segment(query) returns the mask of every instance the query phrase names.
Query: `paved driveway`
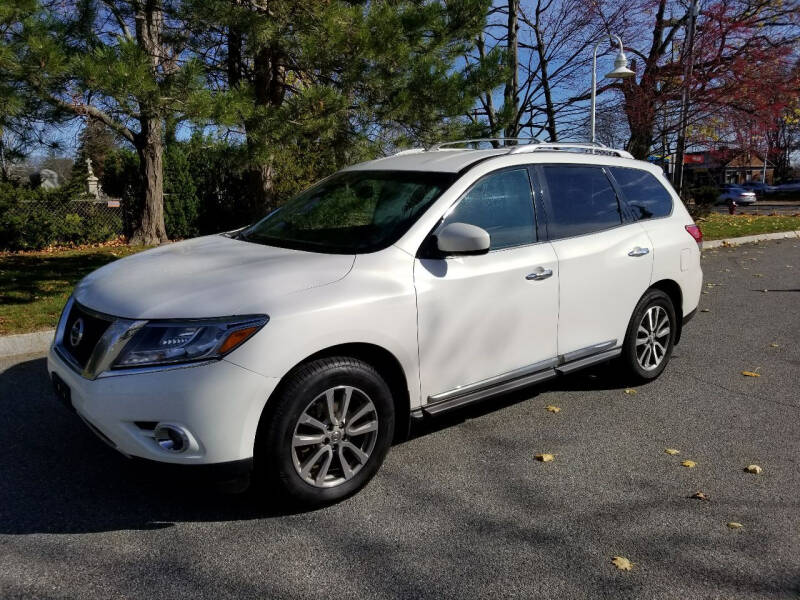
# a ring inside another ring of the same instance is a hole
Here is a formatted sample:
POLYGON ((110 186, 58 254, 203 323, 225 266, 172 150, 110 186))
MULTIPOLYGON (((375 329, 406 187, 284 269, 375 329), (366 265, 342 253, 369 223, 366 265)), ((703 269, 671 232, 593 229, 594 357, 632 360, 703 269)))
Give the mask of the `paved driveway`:
POLYGON ((798 598, 800 582, 800 243, 786 241, 708 252, 703 262, 708 286, 697 314, 663 377, 631 394, 602 368, 484 405, 432 428, 393 449, 378 476, 364 492, 339 505, 310 513, 282 514, 257 504, 251 496, 223 496, 186 482, 160 479, 134 468, 100 443, 71 415, 52 401, 40 355, 0 364, 0 597, 129 598, 474 598, 798 598), (632 572, 616 571, 610 560, 620 554, 636 563, 632 572), (554 463, 538 463, 532 457, 542 451, 556 454, 554 463), (760 477, 742 472, 752 462, 764 467, 760 477), (710 503, 687 498, 698 490, 708 494, 710 503), (679 466, 684 458, 698 462, 694 470, 679 466), (741 370, 758 371, 760 378, 742 377, 741 370), (725 527, 730 520, 744 524, 740 531, 725 527), (543 410, 547 404, 560 406, 559 415, 543 410), (678 457, 664 454, 665 447, 680 449, 678 457))

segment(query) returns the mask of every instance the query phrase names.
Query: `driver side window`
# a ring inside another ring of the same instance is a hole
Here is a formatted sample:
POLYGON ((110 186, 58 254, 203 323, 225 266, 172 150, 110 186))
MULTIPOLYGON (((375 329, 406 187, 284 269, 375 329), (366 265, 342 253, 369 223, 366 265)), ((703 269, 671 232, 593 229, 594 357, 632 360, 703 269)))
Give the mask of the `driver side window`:
POLYGON ((528 245, 536 242, 535 220, 529 175, 526 168, 519 169, 502 171, 485 177, 469 190, 445 218, 441 227, 457 222, 465 223, 481 227, 490 234, 490 251, 528 245))

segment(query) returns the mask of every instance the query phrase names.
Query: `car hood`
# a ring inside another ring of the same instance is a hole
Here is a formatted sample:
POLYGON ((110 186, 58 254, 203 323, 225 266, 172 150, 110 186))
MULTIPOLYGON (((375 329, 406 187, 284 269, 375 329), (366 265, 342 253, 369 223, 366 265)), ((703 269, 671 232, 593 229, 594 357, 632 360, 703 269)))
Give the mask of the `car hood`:
POLYGON ((343 278, 352 267, 356 256, 315 253, 268 246, 237 240, 221 235, 214 235, 166 245, 136 254, 111 263, 86 276, 75 288, 74 297, 79 303, 97 311, 120 317, 140 319, 196 318, 268 313, 271 303, 275 298, 302 290, 325 285, 343 278))

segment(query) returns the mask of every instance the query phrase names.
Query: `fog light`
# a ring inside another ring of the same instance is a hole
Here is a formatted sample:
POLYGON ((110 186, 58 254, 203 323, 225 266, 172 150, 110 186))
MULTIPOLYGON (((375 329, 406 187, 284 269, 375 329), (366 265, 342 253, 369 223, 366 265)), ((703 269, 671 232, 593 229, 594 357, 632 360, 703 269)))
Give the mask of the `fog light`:
POLYGON ((187 432, 183 429, 175 425, 158 423, 153 432, 153 437, 161 448, 170 452, 179 453, 185 451, 189 446, 189 438, 187 432))

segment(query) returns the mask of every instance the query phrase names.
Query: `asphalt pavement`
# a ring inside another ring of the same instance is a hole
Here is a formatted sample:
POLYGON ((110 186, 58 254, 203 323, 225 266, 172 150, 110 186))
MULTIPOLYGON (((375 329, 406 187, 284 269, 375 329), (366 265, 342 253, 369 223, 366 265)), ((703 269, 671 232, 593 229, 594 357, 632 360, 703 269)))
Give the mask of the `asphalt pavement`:
POLYGON ((224 495, 196 482, 164 477, 134 466, 98 441, 77 419, 54 401, 40 354, 0 362, 0 598, 398 598, 636 598, 659 599, 800 598, 800 242, 791 240, 707 251, 704 257, 705 284, 699 313, 687 327, 670 365, 660 379, 626 394, 627 385, 604 366, 492 401, 419 430, 413 439, 394 447, 373 482, 363 492, 338 505, 311 512, 282 511, 253 495, 224 495), (631 571, 618 571, 610 561, 620 555, 635 563, 631 571), (753 462, 764 468, 761 476, 743 472, 753 462), (536 462, 537 453, 554 453, 553 462, 536 462), (694 469, 680 466, 685 458, 696 462, 694 469), (711 501, 689 498, 701 490, 711 501), (562 408, 556 415, 545 410, 547 404, 562 408), (664 453, 665 447, 681 450, 675 457, 664 453))

